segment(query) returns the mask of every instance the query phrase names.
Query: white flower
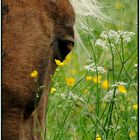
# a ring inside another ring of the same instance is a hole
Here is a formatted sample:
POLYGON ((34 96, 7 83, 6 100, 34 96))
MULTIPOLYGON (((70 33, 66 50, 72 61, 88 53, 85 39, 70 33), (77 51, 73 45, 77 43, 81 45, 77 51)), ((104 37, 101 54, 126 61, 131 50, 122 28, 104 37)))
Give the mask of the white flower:
POLYGON ((66 94, 64 93, 62 94, 60 94, 63 99, 67 98, 66 97, 66 94))
POLYGON ((76 101, 79 100, 83 102, 84 102, 84 100, 76 94, 73 94, 70 90, 69 94, 64 93, 59 95, 64 99, 72 100, 76 101))
POLYGON ((101 39, 98 39, 96 44, 99 46, 102 46, 102 48, 104 44, 104 46, 108 46, 107 44, 108 40, 112 41, 110 43, 114 45, 112 46, 116 45, 121 44, 122 41, 124 45, 129 43, 129 41, 130 43, 132 39, 135 34, 135 33, 127 31, 117 30, 119 31, 110 30, 108 31, 103 31, 100 36, 101 39))
POLYGON ((105 73, 106 71, 103 67, 99 66, 97 67, 97 71, 101 73, 105 73))
POLYGON ((126 43, 126 44, 130 42, 132 39, 132 38, 135 34, 136 33, 125 31, 118 30, 120 31, 118 31, 120 35, 120 38, 122 38, 124 43, 126 43))
POLYGON ((90 71, 91 70, 91 66, 89 65, 85 65, 87 66, 83 66, 85 70, 90 71))
POLYGON ((113 39, 117 37, 118 35, 118 33, 116 31, 112 30, 108 31, 103 31, 100 36, 102 38, 107 40, 109 37, 109 39, 113 39))
POLYGON ((109 43, 108 45, 107 41, 99 39, 97 41, 96 39, 95 46, 98 46, 106 50, 108 50, 109 43))
POLYGON ((85 61, 89 63, 93 61, 92 58, 90 58, 85 61))
POLYGON ((100 36, 102 39, 108 39, 108 36, 106 31, 103 31, 100 36))
POLYGON ((116 83, 111 86, 114 87, 118 87, 120 85, 126 86, 128 84, 126 83, 125 83, 121 81, 122 82, 114 82, 116 83))
POLYGON ((103 67, 99 66, 96 66, 95 63, 91 63, 91 64, 84 66, 83 66, 85 70, 93 72, 99 71, 97 72, 101 73, 105 73, 106 71, 103 67))

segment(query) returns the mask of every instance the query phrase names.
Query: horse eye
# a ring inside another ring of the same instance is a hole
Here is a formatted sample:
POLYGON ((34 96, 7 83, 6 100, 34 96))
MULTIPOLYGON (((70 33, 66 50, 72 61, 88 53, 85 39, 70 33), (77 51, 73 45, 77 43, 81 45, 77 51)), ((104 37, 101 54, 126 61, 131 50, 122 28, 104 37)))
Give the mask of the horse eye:
POLYGON ((74 46, 74 39, 72 37, 66 36, 66 37, 62 39, 63 38, 55 38, 53 46, 54 48, 54 59, 59 59, 57 60, 63 61, 68 54, 72 49, 74 46))

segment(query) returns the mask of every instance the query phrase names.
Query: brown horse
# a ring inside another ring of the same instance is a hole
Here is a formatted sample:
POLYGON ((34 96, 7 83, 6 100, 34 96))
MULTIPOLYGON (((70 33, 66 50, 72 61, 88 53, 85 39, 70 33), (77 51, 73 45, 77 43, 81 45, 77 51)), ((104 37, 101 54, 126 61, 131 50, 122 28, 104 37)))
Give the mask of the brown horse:
POLYGON ((45 133, 45 111, 47 103, 47 94, 49 91, 49 84, 51 79, 51 75, 54 73, 56 66, 54 59, 64 60, 66 56, 70 51, 74 44, 74 34, 73 27, 75 20, 75 14, 69 0, 2 0, 2 46, 3 50, 2 65, 2 82, 3 86, 2 101, 2 140, 41 140, 44 138, 40 136, 45 133), (31 78, 31 73, 34 69, 38 71, 38 85, 44 85, 43 90, 39 92, 39 97, 37 101, 36 97, 36 93, 37 87, 36 83, 32 77, 31 78))

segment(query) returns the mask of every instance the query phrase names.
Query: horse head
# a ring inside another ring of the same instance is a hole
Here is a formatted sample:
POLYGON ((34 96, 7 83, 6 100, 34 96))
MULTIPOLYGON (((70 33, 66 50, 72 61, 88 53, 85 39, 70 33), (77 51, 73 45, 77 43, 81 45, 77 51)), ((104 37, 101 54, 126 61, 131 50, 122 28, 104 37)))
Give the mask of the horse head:
POLYGON ((49 87, 51 78, 56 68, 55 59, 64 60, 66 56, 71 50, 74 44, 74 32, 73 28, 75 20, 75 13, 69 1, 70 0, 14 0, 2 0, 2 25, 3 23, 2 30, 3 35, 2 37, 2 41, 4 56, 2 59, 2 82, 3 86, 2 103, 2 122, 3 120, 2 129, 2 136, 3 140, 41 140, 41 133, 45 131, 45 111, 47 103, 47 94, 49 91, 49 87), (36 96, 37 86, 41 86, 42 84, 44 87, 39 93, 37 101, 36 96), (30 75, 34 70, 38 71, 38 75, 36 80, 30 75))

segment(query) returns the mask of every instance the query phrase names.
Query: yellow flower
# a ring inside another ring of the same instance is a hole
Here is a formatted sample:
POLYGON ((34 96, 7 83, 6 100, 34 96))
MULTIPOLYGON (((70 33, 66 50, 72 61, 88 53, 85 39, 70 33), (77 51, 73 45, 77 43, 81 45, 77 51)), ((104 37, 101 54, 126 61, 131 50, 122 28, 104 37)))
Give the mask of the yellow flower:
POLYGON ((136 136, 134 135, 136 135, 134 131, 131 130, 129 133, 129 137, 131 138, 136 136))
POLYGON ((102 88, 104 89, 108 89, 109 88, 109 84, 108 80, 104 80, 102 83, 102 88))
POLYGON ((38 72, 35 70, 31 73, 31 77, 36 78, 38 76, 38 72))
POLYGON ((100 83, 101 81, 101 75, 99 75, 94 77, 93 78, 93 82, 96 83, 100 83))
POLYGON ((96 135, 96 140, 102 140, 100 136, 101 135, 96 135))
POLYGON ((65 63, 63 64, 67 64, 71 59, 71 54, 68 54, 63 62, 65 63))
POLYGON ((59 66, 61 66, 61 67, 65 65, 64 63, 59 60, 55 59, 55 63, 59 66))
POLYGON ((122 85, 119 85, 118 88, 119 92, 122 93, 126 93, 127 92, 126 88, 122 85))
POLYGON ((76 78, 71 77, 70 78, 66 78, 67 85, 69 86, 73 86, 74 85, 76 80, 74 79, 76 78))
POLYGON ((138 104, 133 104, 134 111, 135 110, 139 109, 138 108, 138 104))
POLYGON ((92 76, 86 76, 86 80, 88 81, 92 80, 92 76))
POLYGON ((50 91, 51 95, 52 94, 56 91, 56 89, 52 87, 50 91))

